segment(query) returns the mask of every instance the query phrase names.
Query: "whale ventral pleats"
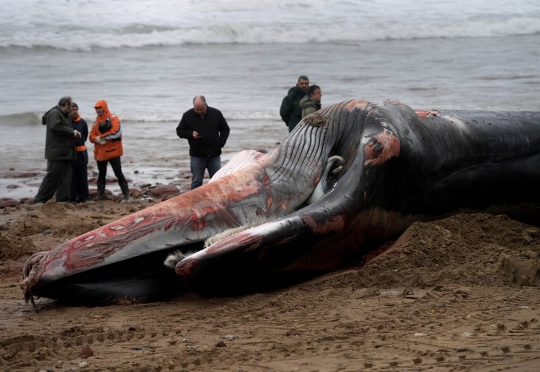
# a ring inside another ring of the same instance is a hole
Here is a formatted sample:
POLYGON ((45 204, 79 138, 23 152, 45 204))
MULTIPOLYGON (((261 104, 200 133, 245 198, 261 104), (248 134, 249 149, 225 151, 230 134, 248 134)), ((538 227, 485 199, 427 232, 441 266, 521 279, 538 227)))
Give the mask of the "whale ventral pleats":
POLYGON ((316 112, 312 114, 307 116, 303 119, 303 120, 305 124, 316 127, 323 127, 329 124, 331 120, 327 117, 316 112))

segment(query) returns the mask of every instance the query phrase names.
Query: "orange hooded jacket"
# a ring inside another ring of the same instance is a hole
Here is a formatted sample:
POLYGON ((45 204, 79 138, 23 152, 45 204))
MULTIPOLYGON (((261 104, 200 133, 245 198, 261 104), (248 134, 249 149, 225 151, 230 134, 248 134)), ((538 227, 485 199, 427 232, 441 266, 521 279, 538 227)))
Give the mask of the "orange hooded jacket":
POLYGON ((117 116, 110 113, 106 100, 99 100, 94 106, 94 108, 101 107, 103 110, 103 114, 96 117, 96 121, 94 122, 89 136, 92 143, 94 143, 94 157, 96 161, 106 161, 123 155, 122 136, 122 132, 120 120, 117 116), (96 140, 97 136, 101 140, 105 140, 106 144, 99 144, 96 140), (107 126, 102 125, 102 131, 100 131, 100 123, 108 122, 111 124, 107 126), (103 127, 107 127, 107 131, 103 131, 103 127))

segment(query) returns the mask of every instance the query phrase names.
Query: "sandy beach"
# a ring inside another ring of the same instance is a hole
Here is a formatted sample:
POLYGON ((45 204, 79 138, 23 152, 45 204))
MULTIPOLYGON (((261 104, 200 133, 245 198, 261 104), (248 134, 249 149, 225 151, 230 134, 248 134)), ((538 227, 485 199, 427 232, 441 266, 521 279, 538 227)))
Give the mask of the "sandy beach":
POLYGON ((505 215, 463 214, 427 223, 414 223, 396 242, 389 242, 355 267, 270 293, 258 293, 241 297, 205 298, 189 292, 168 302, 97 307, 71 307, 46 299, 36 299, 39 311, 25 303, 19 285, 22 266, 32 253, 53 248, 64 241, 160 201, 136 198, 127 204, 111 200, 74 205, 51 201, 42 205, 21 205, 3 208, 0 217, 0 309, 0 371, 358 371, 537 371, 540 364, 540 228, 512 220, 505 215))

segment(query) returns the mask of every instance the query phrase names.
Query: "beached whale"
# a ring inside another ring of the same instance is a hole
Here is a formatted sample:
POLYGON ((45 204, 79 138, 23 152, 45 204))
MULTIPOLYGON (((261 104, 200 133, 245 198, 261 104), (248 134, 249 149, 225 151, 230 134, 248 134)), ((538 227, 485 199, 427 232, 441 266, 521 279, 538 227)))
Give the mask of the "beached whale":
POLYGON ((413 221, 431 219, 465 208, 479 210, 492 206, 539 202, 540 195, 540 112, 444 111, 415 111, 402 103, 393 101, 376 103, 354 100, 329 106, 304 118, 283 143, 270 153, 243 152, 234 158, 206 185, 121 219, 71 240, 48 252, 41 252, 30 258, 24 269, 21 285, 26 299, 38 296, 78 303, 103 303, 121 300, 144 301, 167 300, 188 289, 206 294, 230 295, 270 289, 338 268, 352 255, 360 255, 403 232, 413 221))

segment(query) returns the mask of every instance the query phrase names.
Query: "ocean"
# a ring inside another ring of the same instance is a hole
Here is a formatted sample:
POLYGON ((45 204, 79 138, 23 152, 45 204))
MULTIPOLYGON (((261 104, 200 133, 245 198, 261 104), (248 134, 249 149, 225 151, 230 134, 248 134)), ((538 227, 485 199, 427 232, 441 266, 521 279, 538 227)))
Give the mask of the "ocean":
MULTIPOLYGON (((175 129, 184 111, 192 107, 192 97, 204 94, 209 105, 222 111, 232 130, 222 157, 223 163, 243 149, 270 150, 287 137, 288 132, 278 113, 282 98, 302 73, 322 88, 322 106, 356 98, 370 101, 397 100, 417 109, 540 110, 540 3, 536 0, 467 0, 440 1, 416 0, 318 0, 200 1, 140 0, 20 0, 16 2, 1 1, 4 19, 0 25, 0 197, 21 198, 34 196, 45 172, 44 145, 45 128, 40 124, 41 115, 67 94, 78 103, 81 115, 91 125, 95 118, 94 103, 101 99, 107 100, 109 107, 122 121, 124 144, 123 169, 132 186, 147 184, 183 184, 181 171, 189 168, 188 142, 177 138, 175 129)), ((90 173, 96 172, 95 161, 90 159, 90 173)), ((119 192, 117 185, 107 184, 115 192, 119 192)), ((93 145, 87 142, 91 159, 93 145)))

